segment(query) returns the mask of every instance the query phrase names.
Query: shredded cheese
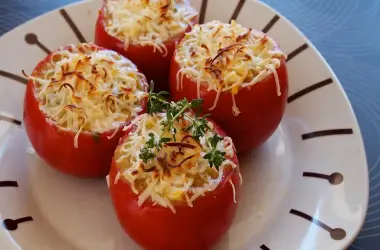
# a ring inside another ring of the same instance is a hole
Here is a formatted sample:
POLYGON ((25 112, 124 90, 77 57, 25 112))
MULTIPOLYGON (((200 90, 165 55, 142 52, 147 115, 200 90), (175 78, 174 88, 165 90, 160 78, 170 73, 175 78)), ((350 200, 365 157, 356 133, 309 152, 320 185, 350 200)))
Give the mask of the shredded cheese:
POLYGON ((233 197, 234 203, 237 203, 236 198, 236 192, 235 187, 231 179, 232 178, 229 178, 229 182, 231 185, 233 192, 233 197))
MULTIPOLYGON (((231 138, 225 136, 217 145, 217 149, 225 153, 226 159, 218 169, 210 166, 208 161, 202 157, 211 150, 206 140, 214 134, 208 130, 205 136, 200 138, 200 142, 196 142, 189 133, 184 131, 190 122, 187 117, 174 124, 177 131, 175 142, 181 144, 175 144, 173 139, 168 143, 164 144, 160 149, 155 148, 154 151, 156 157, 145 164, 139 155, 140 150, 150 138, 149 134, 153 134, 157 142, 160 136, 173 138, 173 134, 167 131, 163 133, 161 124, 167 121, 166 114, 161 113, 153 115, 145 114, 141 115, 133 121, 124 130, 131 129, 128 138, 116 149, 115 154, 116 163, 122 178, 129 183, 134 193, 138 195, 138 205, 142 206, 149 198, 154 204, 169 208, 175 213, 175 206, 176 202, 182 202, 193 208, 196 199, 216 189, 222 180, 225 167, 237 168, 237 167, 230 159, 234 154, 234 148, 231 138)), ((214 129, 211 122, 209 124, 210 128, 214 129)))
POLYGON ((124 49, 127 50, 130 44, 146 46, 153 46, 154 51, 158 50, 163 56, 167 56, 167 49, 164 43, 186 31, 185 30, 192 25, 192 20, 197 16, 197 12, 186 1, 164 0, 135 0, 131 1, 121 0, 107 0, 105 7, 105 28, 108 33, 124 42, 124 49))
POLYGON ((274 41, 261 32, 245 28, 234 21, 229 24, 218 21, 213 21, 200 25, 195 25, 191 31, 187 33, 178 46, 175 58, 180 67, 177 77, 177 89, 182 88, 183 74, 197 82, 197 95, 200 99, 200 84, 207 84, 208 90, 215 90, 217 94, 214 104, 209 110, 215 109, 221 92, 231 92, 233 103, 232 112, 236 117, 240 112, 235 102, 234 96, 238 93, 240 88, 249 87, 257 83, 273 73, 276 83, 277 95, 281 96, 281 92, 278 75, 276 70, 280 67, 282 57, 286 58, 286 55, 277 48, 274 41))
POLYGON ((113 134, 107 138, 110 139, 115 136, 120 126, 142 111, 141 103, 143 99, 147 97, 145 77, 140 73, 132 62, 110 50, 98 50, 98 47, 88 44, 80 44, 76 46, 72 45, 67 48, 62 48, 52 54, 51 59, 43 68, 33 72, 31 76, 26 76, 34 82, 35 96, 39 102, 40 110, 46 114, 47 120, 64 130, 75 131, 74 146, 78 149, 78 138, 81 132, 88 132, 101 133, 115 129, 113 134))

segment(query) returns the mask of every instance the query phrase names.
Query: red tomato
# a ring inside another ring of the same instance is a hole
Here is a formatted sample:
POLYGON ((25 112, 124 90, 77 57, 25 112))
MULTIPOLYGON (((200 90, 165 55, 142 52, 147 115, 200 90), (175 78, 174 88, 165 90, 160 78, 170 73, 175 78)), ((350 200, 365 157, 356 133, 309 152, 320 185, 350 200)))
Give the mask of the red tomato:
MULTIPOLYGON (((195 200, 193 208, 183 203, 174 205, 177 213, 173 213, 170 209, 159 206, 152 206, 152 202, 147 200, 140 208, 137 203, 139 197, 131 191, 130 184, 121 177, 115 185, 115 179, 118 172, 118 164, 113 159, 110 175, 110 192, 113 203, 118 219, 126 233, 137 243, 148 250, 204 250, 208 249, 220 240, 226 233, 230 227, 235 216, 238 205, 233 199, 233 188, 229 182, 230 178, 234 185, 237 203, 239 201, 240 191, 240 172, 236 153, 231 160, 237 165, 237 168, 226 168, 222 180, 216 189, 195 200)), ((221 137, 226 135, 219 127, 215 127, 217 132, 221 137)), ((127 130, 125 135, 121 142, 127 138, 131 130, 127 130)))
MULTIPOLYGON (((218 103, 215 109, 211 111, 208 111, 214 104, 217 92, 213 90, 208 92, 207 87, 207 83, 201 83, 200 90, 200 96, 203 100, 203 109, 205 113, 210 113, 212 118, 222 127, 233 140, 238 152, 245 152, 258 147, 266 141, 274 132, 278 126, 284 113, 288 95, 288 79, 285 58, 281 58, 281 66, 276 70, 279 78, 281 93, 280 97, 277 94, 276 83, 273 74, 250 87, 240 88, 238 92, 235 96, 236 104, 241 113, 237 116, 233 116, 232 109, 233 103, 230 91, 221 93, 218 103)), ((176 76, 181 67, 176 61, 174 52, 170 73, 170 88, 172 100, 177 101, 186 98, 190 100, 197 98, 197 85, 196 81, 185 75, 183 78, 183 88, 177 89, 177 83, 176 76)), ((274 46, 279 49, 277 45, 274 46)))
MULTIPOLYGON (((108 139, 107 136, 113 135, 114 129, 103 133, 97 134, 90 132, 81 132, 78 139, 79 148, 74 148, 74 140, 75 132, 63 129, 52 123, 39 106, 39 100, 36 99, 34 82, 29 80, 26 91, 24 102, 24 111, 23 115, 25 128, 30 141, 38 155, 50 166, 66 174, 78 177, 103 177, 108 174, 114 151, 118 143, 124 132, 120 129, 112 139, 108 139)), ((37 65, 31 76, 37 76, 50 60, 52 54, 50 54, 37 65)), ((141 104, 145 111, 147 100, 143 100, 141 104)), ((103 50, 104 48, 94 46, 99 50, 103 50)), ((120 128, 124 127, 124 123, 121 127, 120 128)))
MULTIPOLYGON (((122 41, 118 38, 111 35, 106 31, 104 23, 105 23, 105 9, 106 1, 104 1, 97 20, 95 32, 95 44, 115 51, 123 55, 136 64, 139 69, 147 78, 149 83, 152 79, 155 84, 155 91, 167 90, 169 89, 168 82, 171 58, 175 50, 176 45, 183 37, 185 33, 184 32, 164 43, 168 52, 165 58, 162 53, 157 50, 154 53, 154 47, 149 45, 145 46, 130 44, 127 50, 124 49, 124 41, 122 41)), ((191 23, 195 24, 198 22, 197 18, 194 18, 191 23)), ((191 31, 190 25, 186 31, 191 31)))

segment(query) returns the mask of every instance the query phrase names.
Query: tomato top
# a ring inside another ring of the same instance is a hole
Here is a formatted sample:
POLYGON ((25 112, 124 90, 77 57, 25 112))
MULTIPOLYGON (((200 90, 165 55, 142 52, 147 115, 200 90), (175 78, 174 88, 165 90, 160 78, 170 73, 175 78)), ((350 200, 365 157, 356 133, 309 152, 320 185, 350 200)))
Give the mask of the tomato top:
MULTIPOLYGON (((186 204, 191 208, 195 200, 209 192, 213 192, 224 179, 226 170, 236 168, 237 164, 234 147, 230 138, 219 134, 217 129, 212 122, 202 118, 196 118, 190 113, 185 113, 180 120, 172 120, 164 113, 156 113, 152 115, 144 114, 139 116, 126 128, 127 135, 116 150, 114 159, 120 172, 116 178, 124 178, 130 185, 131 189, 138 197, 138 206, 143 205, 148 199, 152 204, 170 208, 175 213, 175 205, 186 204), (204 123, 205 133, 201 133, 193 126, 194 122, 199 123, 204 123)), ((231 200, 235 199, 234 194, 231 193, 231 200)))
POLYGON ((144 45, 150 45, 165 55, 168 51, 164 43, 171 40, 176 37, 183 34, 192 23, 197 13, 189 4, 182 2, 178 3, 172 0, 168 1, 157 0, 151 1, 142 0, 136 1, 113 0, 106 1, 102 12, 103 16, 105 31, 112 36, 124 42, 124 49, 127 50, 129 44, 146 46, 144 45))
POLYGON ((283 62, 280 60, 287 56, 280 51, 276 43, 266 35, 260 31, 245 28, 233 20, 230 25, 219 21, 213 21, 202 25, 195 25, 191 32, 186 34, 183 40, 179 44, 174 59, 180 67, 177 77, 177 90, 182 87, 183 75, 198 83, 197 93, 199 99, 201 90, 200 85, 206 86, 209 92, 212 90, 217 92, 213 107, 209 110, 215 109, 221 92, 231 92, 233 101, 233 114, 237 116, 240 112, 235 102, 234 96, 239 92, 241 88, 248 88, 268 77, 273 74, 275 78, 277 96, 281 96, 281 89, 277 70, 283 62))
POLYGON ((47 122, 53 124, 58 128, 62 130, 75 132, 74 145, 78 148, 78 137, 81 132, 91 132, 100 133, 115 130, 111 137, 116 134, 120 126, 143 111, 148 93, 145 78, 131 61, 112 51, 93 45, 85 43, 60 49, 50 55, 36 67, 31 76, 27 76, 33 85, 33 92, 41 110, 47 118, 47 122))

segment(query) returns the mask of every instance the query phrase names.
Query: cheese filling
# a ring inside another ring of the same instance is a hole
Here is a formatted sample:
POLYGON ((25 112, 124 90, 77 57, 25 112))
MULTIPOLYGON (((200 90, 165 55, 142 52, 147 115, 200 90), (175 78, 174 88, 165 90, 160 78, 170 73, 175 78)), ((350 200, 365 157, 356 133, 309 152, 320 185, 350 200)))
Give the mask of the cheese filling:
MULTIPOLYGON (((282 57, 287 57, 275 46, 275 42, 264 34, 264 33, 245 28, 234 21, 229 24, 218 21, 213 21, 200 25, 195 25, 191 31, 185 35, 184 39, 178 45, 175 59, 180 67, 177 77, 177 89, 182 88, 183 74, 195 81, 197 85, 198 98, 200 98, 200 83, 207 83, 208 90, 214 90, 218 93, 213 106, 210 110, 216 107, 221 92, 230 92, 232 96, 236 95, 241 87, 249 87, 262 80, 272 74, 274 75, 277 89, 277 95, 281 95, 279 80, 276 69, 280 67, 282 57)), ((233 105, 232 110, 235 116, 240 113, 233 97, 233 105)))
POLYGON ((111 35, 125 42, 125 51, 130 44, 140 45, 144 46, 149 45, 160 51, 165 57, 168 52, 164 43, 172 38, 184 33, 191 23, 192 19, 197 16, 197 12, 185 1, 165 0, 107 0, 105 7, 105 27, 107 32, 111 35))
MULTIPOLYGON (((225 152, 225 159, 219 168, 211 167, 208 161, 202 157, 211 150, 206 140, 215 133, 208 131, 197 143, 185 129, 189 123, 186 117, 173 125, 176 129, 175 139, 166 143, 159 149, 155 148, 155 158, 145 164, 139 155, 140 149, 152 138, 157 142, 160 137, 173 137, 173 133, 168 131, 163 133, 161 124, 167 122, 166 114, 158 113, 152 116, 147 114, 141 115, 128 126, 124 130, 132 129, 127 139, 116 149, 115 158, 121 177, 118 175, 115 182, 119 181, 119 178, 124 178, 131 186, 131 190, 138 195, 138 205, 142 206, 149 198, 154 205, 158 205, 169 208, 175 213, 174 203, 179 202, 183 202, 191 208, 196 199, 217 188, 223 177, 224 169, 229 168, 236 168, 236 166, 231 160, 234 154, 233 144, 229 137, 224 137, 217 145, 218 150, 225 152)), ((212 123, 209 123, 211 130, 214 130, 212 123)), ((235 200, 235 194, 231 197, 235 200)))
POLYGON ((99 50, 91 44, 80 44, 76 46, 71 45, 66 49, 62 48, 51 55, 51 60, 40 70, 27 77, 34 81, 35 96, 39 102, 39 109, 46 114, 48 121, 53 123, 62 129, 74 131, 76 134, 73 145, 78 148, 78 137, 81 132, 93 132, 100 133, 115 130, 109 139, 115 135, 120 126, 142 111, 141 103, 143 99, 147 97, 145 77, 140 73, 132 62, 110 50, 99 50))

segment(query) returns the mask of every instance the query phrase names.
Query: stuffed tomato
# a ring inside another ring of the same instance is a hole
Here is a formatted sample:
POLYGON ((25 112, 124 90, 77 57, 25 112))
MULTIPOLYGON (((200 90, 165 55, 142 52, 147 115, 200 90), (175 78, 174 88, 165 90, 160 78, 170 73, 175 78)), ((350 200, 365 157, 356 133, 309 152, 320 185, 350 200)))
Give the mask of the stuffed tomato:
POLYGON ((239 152, 246 152, 259 146, 271 136, 278 126, 284 113, 288 94, 288 79, 286 65, 286 56, 279 48, 275 41, 260 31, 245 28, 233 21, 229 24, 214 21, 201 25, 196 25, 191 32, 187 33, 178 46, 172 60, 170 76, 170 88, 173 100, 178 100, 186 97, 187 99, 202 98, 204 110, 211 113, 212 117, 226 132, 233 140, 239 152))
POLYGON ((25 75, 29 78, 24 103, 24 122, 27 134, 33 147, 40 157, 52 167, 66 174, 79 177, 102 177, 108 175, 114 151, 123 133, 121 128, 137 116, 146 110, 147 96, 147 83, 145 78, 131 61, 112 51, 90 44, 78 44, 80 45, 62 48, 49 55, 38 64, 31 75, 25 75))
POLYGON ((167 115, 163 113, 157 113, 153 115, 144 114, 134 120, 126 129, 126 133, 115 152, 110 174, 110 191, 117 216, 126 233, 137 243, 147 250, 202 250, 209 249, 225 235, 232 223, 236 212, 239 199, 241 180, 238 161, 233 143, 217 125, 208 120, 204 120, 207 128, 202 136, 193 124, 204 123, 198 119, 195 123, 189 118, 189 114, 175 122, 168 122, 167 115), (166 130, 168 123, 171 128, 166 130))
POLYGON ((181 40, 184 35, 185 31, 189 31, 193 25, 197 22, 197 12, 185 1, 163 0, 146 1, 146 0, 129 1, 121 0, 104 0, 103 5, 100 11, 96 25, 95 42, 98 45, 118 52, 133 61, 137 66, 146 76, 149 83, 152 79, 155 84, 155 90, 168 90, 168 81, 170 62, 177 43, 181 40))

